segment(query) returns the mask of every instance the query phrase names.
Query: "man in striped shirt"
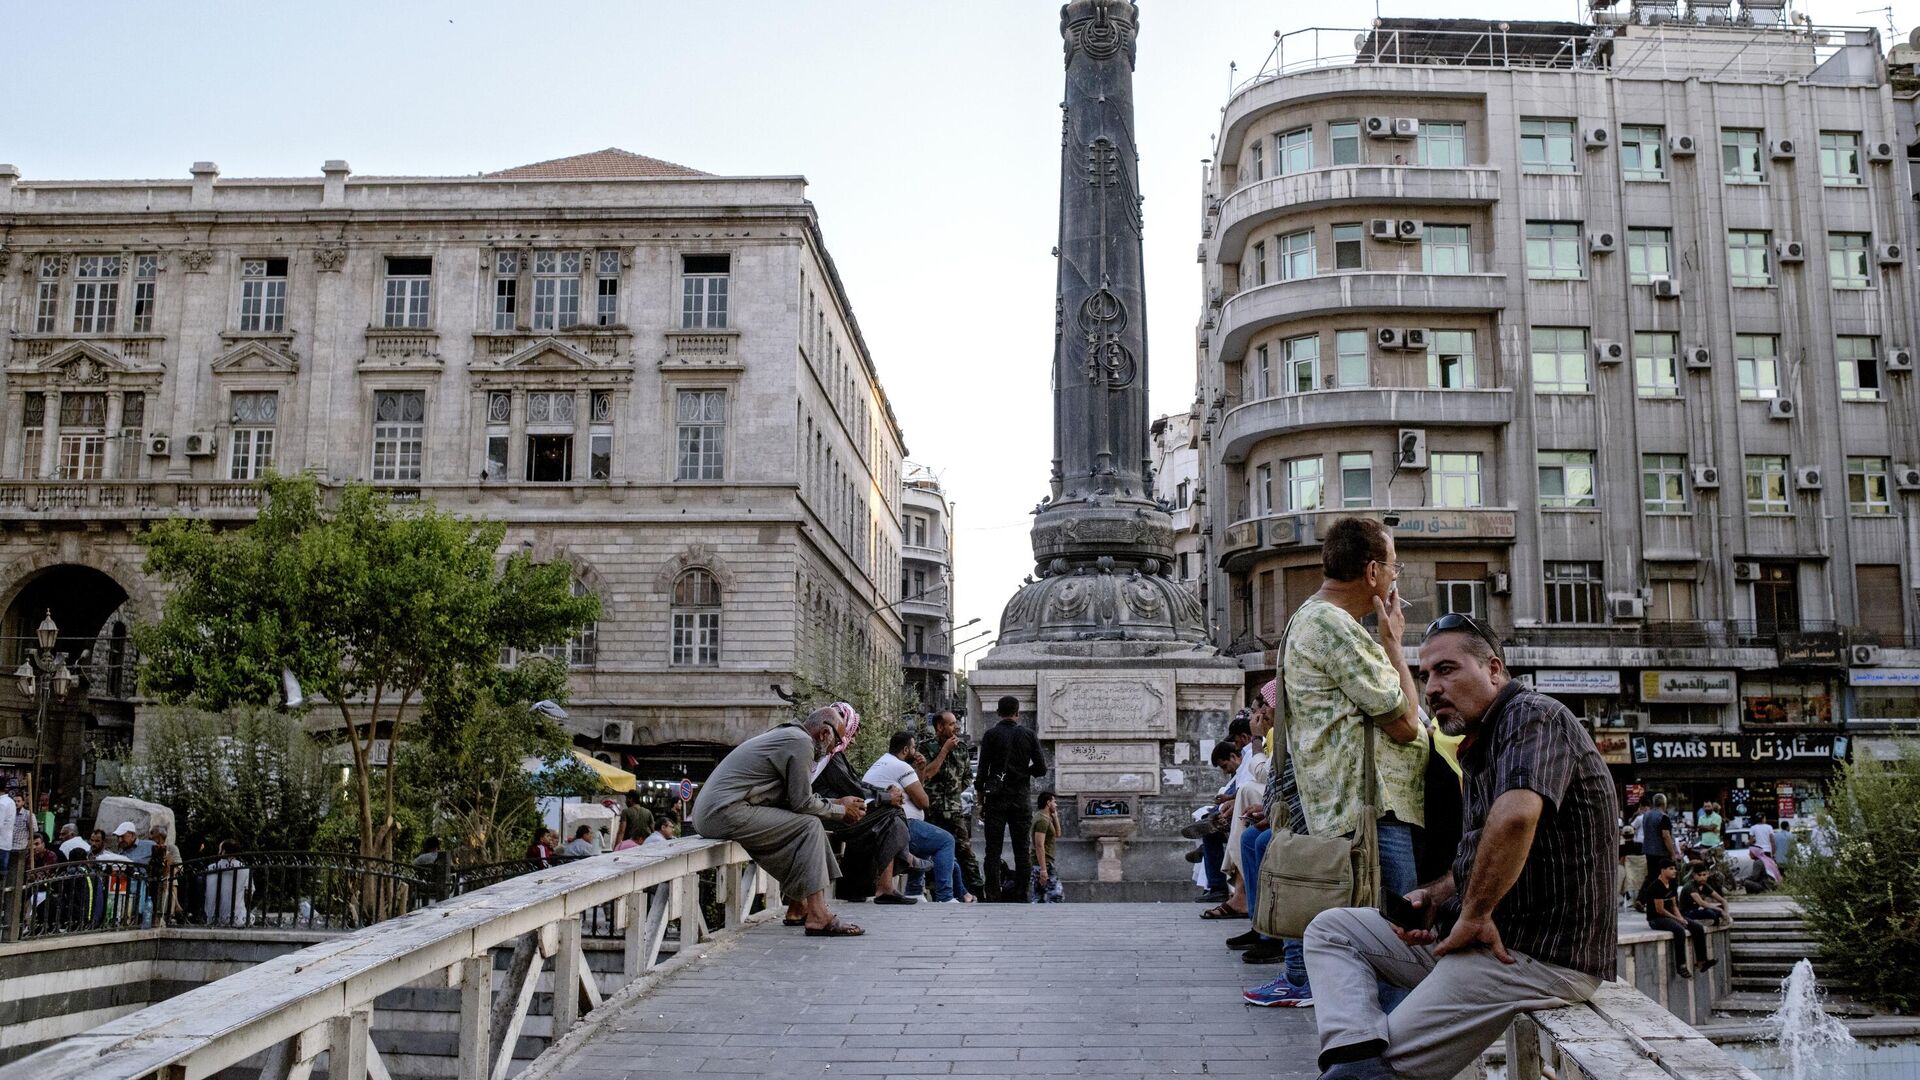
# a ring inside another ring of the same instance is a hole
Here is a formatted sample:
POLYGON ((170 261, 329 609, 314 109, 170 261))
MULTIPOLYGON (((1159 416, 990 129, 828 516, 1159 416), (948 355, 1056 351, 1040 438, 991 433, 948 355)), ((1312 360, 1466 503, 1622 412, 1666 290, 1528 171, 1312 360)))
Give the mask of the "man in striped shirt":
POLYGON ((1471 1064, 1520 1011, 1552 1008, 1587 1000, 1615 971, 1616 912, 1614 879, 1617 809, 1611 777, 1589 734, 1560 702, 1510 681, 1494 635, 1465 615, 1448 615, 1431 625, 1419 650, 1429 711, 1449 735, 1462 735, 1463 835, 1450 873, 1406 895, 1417 916, 1411 929, 1395 925, 1373 909, 1341 908, 1321 914, 1307 929, 1304 951, 1317 999, 1323 1080, 1447 1080, 1471 1064), (1389 1016, 1377 1003, 1376 978, 1413 989, 1389 1016))

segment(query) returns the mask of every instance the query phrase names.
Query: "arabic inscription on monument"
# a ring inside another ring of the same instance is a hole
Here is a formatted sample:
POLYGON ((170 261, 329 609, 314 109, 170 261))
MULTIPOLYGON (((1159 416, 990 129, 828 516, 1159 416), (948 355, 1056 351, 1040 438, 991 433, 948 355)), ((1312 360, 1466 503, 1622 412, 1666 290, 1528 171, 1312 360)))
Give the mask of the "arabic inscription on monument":
POLYGON ((1171 739, 1175 732, 1175 686, 1172 674, 1104 675, 1081 675, 1041 672, 1038 678, 1038 733, 1042 739, 1171 739))

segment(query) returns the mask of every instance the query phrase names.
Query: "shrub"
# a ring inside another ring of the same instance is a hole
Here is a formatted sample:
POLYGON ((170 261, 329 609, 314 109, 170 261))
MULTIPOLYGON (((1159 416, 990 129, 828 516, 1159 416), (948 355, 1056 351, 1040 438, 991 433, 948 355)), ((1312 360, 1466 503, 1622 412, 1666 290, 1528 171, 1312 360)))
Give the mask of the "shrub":
POLYGON ((304 730, 298 718, 264 709, 241 707, 221 714, 182 708, 164 708, 147 725, 144 743, 122 770, 120 793, 171 807, 177 819, 177 842, 190 857, 202 840, 211 845, 230 838, 253 850, 306 850, 312 841, 334 792, 320 750, 304 730))

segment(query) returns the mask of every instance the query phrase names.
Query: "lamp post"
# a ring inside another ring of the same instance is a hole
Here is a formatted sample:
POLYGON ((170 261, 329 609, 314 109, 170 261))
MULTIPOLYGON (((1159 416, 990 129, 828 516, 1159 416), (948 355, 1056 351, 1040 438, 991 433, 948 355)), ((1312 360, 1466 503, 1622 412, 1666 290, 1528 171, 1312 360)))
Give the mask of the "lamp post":
MULTIPOLYGON (((49 610, 36 630, 38 649, 27 651, 23 662, 15 673, 21 692, 34 703, 34 748, 27 794, 30 817, 37 810, 40 797, 39 771, 41 766, 44 731, 53 698, 66 698, 78 680, 67 664, 64 655, 56 651, 60 630, 49 610)), ((8 917, 7 934, 8 940, 17 940, 21 929, 23 886, 26 860, 15 859, 9 882, 12 886, 8 917)))

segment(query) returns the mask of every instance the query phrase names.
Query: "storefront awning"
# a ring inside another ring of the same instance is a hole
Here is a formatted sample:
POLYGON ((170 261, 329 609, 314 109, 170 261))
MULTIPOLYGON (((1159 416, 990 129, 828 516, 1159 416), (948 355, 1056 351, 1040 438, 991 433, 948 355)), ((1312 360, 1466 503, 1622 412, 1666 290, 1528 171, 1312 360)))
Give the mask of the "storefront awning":
POLYGON ((580 750, 574 748, 572 752, 574 757, 597 774, 608 789, 617 793, 631 792, 636 789, 636 778, 633 774, 613 765, 603 762, 580 750))

